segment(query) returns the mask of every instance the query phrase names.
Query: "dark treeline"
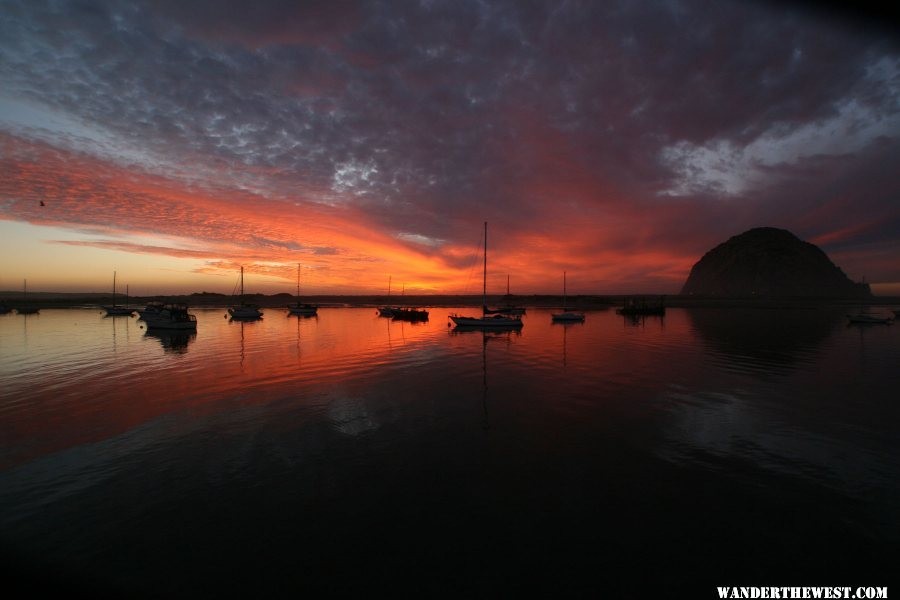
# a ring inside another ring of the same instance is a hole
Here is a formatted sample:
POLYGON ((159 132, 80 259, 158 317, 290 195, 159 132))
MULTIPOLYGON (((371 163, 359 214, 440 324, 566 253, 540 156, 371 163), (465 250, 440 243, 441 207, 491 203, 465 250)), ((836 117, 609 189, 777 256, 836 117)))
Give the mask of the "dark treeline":
MULTIPOLYGON (((622 306, 627 301, 645 301, 649 303, 661 303, 668 307, 807 307, 821 305, 900 305, 900 297, 874 297, 862 300, 856 299, 798 297, 758 298, 749 297, 735 298, 710 297, 691 295, 623 294, 619 295, 569 295, 564 302, 571 309, 605 309, 622 306)), ((303 301, 325 306, 424 306, 433 307, 480 306, 483 298, 479 295, 406 295, 402 296, 372 295, 313 295, 303 297, 303 301)), ((202 292, 183 295, 115 296, 117 305, 140 307, 151 301, 182 303, 194 307, 227 307, 235 301, 229 294, 202 292)), ((48 308, 89 307, 112 304, 113 298, 110 293, 80 293, 28 292, 28 303, 48 308)), ((563 305, 563 295, 514 295, 509 297, 500 294, 487 297, 488 306, 502 306, 509 303, 531 307, 558 307, 563 305)), ((247 294, 244 300, 269 308, 283 307, 296 300, 292 294, 280 293, 275 295, 247 294)), ((22 300, 22 292, 4 291, 0 293, 0 301, 13 306, 22 300)))

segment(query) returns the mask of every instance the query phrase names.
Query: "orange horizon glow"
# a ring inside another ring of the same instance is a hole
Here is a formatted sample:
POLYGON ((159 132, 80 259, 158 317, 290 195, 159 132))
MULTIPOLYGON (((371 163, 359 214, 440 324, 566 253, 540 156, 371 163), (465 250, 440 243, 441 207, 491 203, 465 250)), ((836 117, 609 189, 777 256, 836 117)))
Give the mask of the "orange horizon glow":
MULTIPOLYGON (((9 223, 71 234, 68 239, 48 239, 39 244, 40 266, 30 270, 11 264, 0 277, 0 288, 15 290, 18 278, 28 278, 34 291, 107 291, 113 270, 118 271, 119 294, 130 281, 137 293, 231 292, 239 267, 244 266, 246 291, 270 294, 296 291, 297 263, 301 264, 301 294, 385 294, 391 278, 392 293, 429 294, 479 294, 481 290, 481 223, 474 220, 470 246, 442 241, 437 248, 388 235, 360 211, 332 196, 329 203, 314 201, 316 190, 290 204, 229 187, 204 187, 9 135, 0 134, 3 172, 11 174, 1 185, 3 196, 10 199, 1 218, 9 223), (54 269, 54 257, 80 253, 89 257, 83 275, 54 269)), ((573 294, 615 293, 649 273, 660 293, 676 293, 696 258, 652 251, 623 254, 603 247, 603 231, 573 227, 568 223, 547 223, 543 231, 509 231, 500 222, 489 230, 488 293, 505 293, 508 274, 514 294, 562 293, 562 271, 568 271, 568 291, 573 294)))

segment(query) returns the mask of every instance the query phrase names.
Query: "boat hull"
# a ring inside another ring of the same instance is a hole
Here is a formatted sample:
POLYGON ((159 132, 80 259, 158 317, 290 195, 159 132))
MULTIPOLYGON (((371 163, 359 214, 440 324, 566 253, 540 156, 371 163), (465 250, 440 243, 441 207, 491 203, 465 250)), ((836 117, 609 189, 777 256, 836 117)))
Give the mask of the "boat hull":
POLYGON ((516 328, 524 326, 522 320, 518 318, 504 317, 498 316, 477 318, 479 317, 466 317, 454 315, 448 316, 454 324, 459 327, 488 328, 516 328))
POLYGON ((881 317, 869 315, 847 315, 850 323, 861 324, 890 324, 893 319, 889 317, 881 317))
POLYGON ((428 311, 411 309, 394 309, 392 312, 392 319, 396 320, 413 321, 427 321, 429 317, 428 311))
POLYGON ((552 314, 552 321, 557 322, 585 322, 585 315, 581 313, 577 313, 563 312, 565 313, 552 314))
POLYGON ((197 327, 196 321, 177 321, 155 320, 146 322, 148 330, 167 330, 190 331, 196 331, 197 327))
POLYGON ((228 309, 228 312, 232 319, 239 319, 250 320, 262 318, 262 313, 258 308, 245 306, 243 307, 233 307, 228 309))
POLYGON ((311 305, 301 305, 299 306, 293 305, 288 307, 289 313, 295 315, 308 316, 312 316, 317 315, 317 311, 318 307, 311 305))

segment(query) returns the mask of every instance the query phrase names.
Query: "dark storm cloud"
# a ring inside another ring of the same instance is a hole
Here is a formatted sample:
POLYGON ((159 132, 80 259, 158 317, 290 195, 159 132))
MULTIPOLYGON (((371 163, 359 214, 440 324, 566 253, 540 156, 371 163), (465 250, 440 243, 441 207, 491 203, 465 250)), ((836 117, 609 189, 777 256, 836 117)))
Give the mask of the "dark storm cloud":
MULTIPOLYGON (((840 241, 864 243, 871 233, 897 240, 900 229, 889 213, 897 198, 896 177, 884 171, 897 157, 900 55, 886 30, 815 13, 806 5, 742 2, 266 2, 164 2, 2 2, 0 21, 0 74, 5 94, 34 101, 97 125, 146 152, 278 199, 350 205, 405 244, 411 239, 471 241, 480 220, 504 221, 509 230, 563 232, 572 217, 596 231, 597 246, 701 253, 724 238, 754 224, 798 228, 808 238, 843 229, 857 189, 865 189, 864 206, 885 219, 840 241), (828 147, 829 127, 840 148, 828 147), (831 182, 848 192, 838 199, 831 182)), ((423 252, 441 253, 441 245, 420 244, 423 252)))

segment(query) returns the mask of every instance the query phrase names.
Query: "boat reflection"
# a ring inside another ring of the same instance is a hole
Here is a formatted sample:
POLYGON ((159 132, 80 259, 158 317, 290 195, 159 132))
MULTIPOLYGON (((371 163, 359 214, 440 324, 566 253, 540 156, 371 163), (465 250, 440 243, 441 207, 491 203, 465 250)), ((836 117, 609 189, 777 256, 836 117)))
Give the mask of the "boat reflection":
POLYGON ((153 338, 159 341, 165 352, 169 352, 179 354, 185 354, 190 344, 196 340, 196 331, 192 330, 185 331, 169 330, 147 329, 144 335, 145 338, 153 338))
POLYGON ((563 368, 567 367, 567 333, 569 328, 574 327, 585 327, 585 321, 571 320, 565 321, 555 320, 551 320, 551 327, 561 327, 563 332, 563 368))
POLYGON ((457 325, 448 330, 451 335, 462 334, 483 333, 486 339, 500 337, 509 338, 511 333, 519 337, 522 333, 522 328, 518 327, 496 326, 489 328, 476 325, 457 325))
POLYGON ((641 327, 646 327, 648 319, 652 323, 657 321, 661 329, 665 329, 665 318, 664 314, 631 314, 618 311, 616 313, 621 315, 626 326, 641 327))

